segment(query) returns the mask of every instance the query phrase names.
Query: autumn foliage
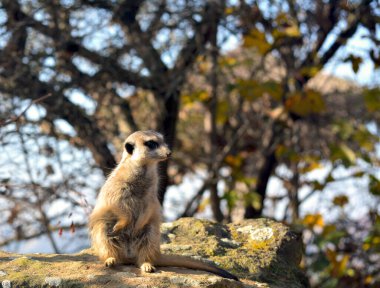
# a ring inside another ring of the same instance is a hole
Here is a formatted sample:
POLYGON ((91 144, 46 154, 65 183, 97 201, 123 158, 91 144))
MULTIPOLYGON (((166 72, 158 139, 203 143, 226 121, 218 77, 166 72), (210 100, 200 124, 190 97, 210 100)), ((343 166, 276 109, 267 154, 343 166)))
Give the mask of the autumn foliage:
POLYGON ((0 208, 4 216, 0 221, 0 245, 11 250, 13 243, 45 236, 56 253, 66 249, 60 243, 70 234, 86 244, 84 227, 99 186, 117 162, 123 139, 134 130, 153 129, 162 131, 174 152, 172 161, 159 168, 162 178, 159 195, 164 207, 164 215, 211 217, 218 221, 236 221, 246 218, 270 217, 288 224, 304 235, 305 255, 302 265, 314 287, 378 287, 380 283, 380 189, 379 154, 380 90, 377 78, 380 66, 379 33, 380 5, 375 0, 285 1, 175 1, 169 0, 139 1, 14 1, 6 0, 0 5, 0 142, 0 208), (332 75, 331 65, 344 67, 359 79, 364 67, 370 67, 373 80, 364 85, 332 75), (355 43, 364 44, 364 48, 356 49, 355 43))

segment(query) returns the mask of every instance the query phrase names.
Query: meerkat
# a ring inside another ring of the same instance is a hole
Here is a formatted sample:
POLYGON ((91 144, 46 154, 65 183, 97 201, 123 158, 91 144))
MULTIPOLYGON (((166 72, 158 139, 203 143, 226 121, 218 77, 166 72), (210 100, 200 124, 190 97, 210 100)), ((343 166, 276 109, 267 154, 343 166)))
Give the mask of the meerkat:
POLYGON ((174 266, 207 271, 229 279, 239 280, 238 278, 228 272, 213 265, 187 257, 178 255, 165 255, 160 253, 160 244, 161 206, 157 197, 158 181, 157 164, 170 158, 171 152, 160 133, 153 131, 137 131, 129 136, 125 141, 122 159, 109 176, 100 191, 94 209, 89 218, 89 228, 92 247, 107 268, 119 264, 135 264, 145 273, 155 272, 155 266, 174 266))

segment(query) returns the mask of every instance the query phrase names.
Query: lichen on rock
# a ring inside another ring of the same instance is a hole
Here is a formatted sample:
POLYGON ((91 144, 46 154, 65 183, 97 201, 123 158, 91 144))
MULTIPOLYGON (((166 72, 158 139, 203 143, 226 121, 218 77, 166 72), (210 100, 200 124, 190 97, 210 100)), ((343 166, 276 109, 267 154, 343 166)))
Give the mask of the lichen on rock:
POLYGON ((302 254, 302 243, 300 237, 283 224, 267 219, 248 220, 238 223, 224 225, 205 220, 200 220, 192 218, 183 218, 171 223, 164 223, 161 228, 162 236, 162 253, 187 255, 205 261, 211 261, 226 270, 237 275, 242 282, 225 279, 206 272, 174 267, 158 267, 158 272, 151 274, 143 274, 137 267, 121 265, 112 269, 106 268, 99 262, 91 249, 84 250, 76 254, 36 254, 22 255, 0 252, 0 282, 3 287, 142 287, 237 287, 308 287, 308 282, 299 267, 302 254))

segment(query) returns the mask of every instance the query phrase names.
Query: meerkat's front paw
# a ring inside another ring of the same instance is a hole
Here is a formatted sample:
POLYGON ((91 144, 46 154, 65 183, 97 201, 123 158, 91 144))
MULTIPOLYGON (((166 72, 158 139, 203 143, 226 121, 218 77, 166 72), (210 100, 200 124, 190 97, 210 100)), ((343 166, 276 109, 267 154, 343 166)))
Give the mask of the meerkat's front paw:
POLYGON ((116 265, 116 259, 114 257, 110 257, 106 259, 104 263, 105 266, 108 267, 112 267, 116 265))
POLYGON ((140 267, 141 271, 147 273, 151 273, 155 271, 157 269, 150 263, 147 262, 143 263, 140 267))
POLYGON ((118 235, 119 237, 120 231, 116 231, 112 230, 113 231, 107 231, 107 234, 106 232, 107 237, 116 238, 117 238, 118 235))

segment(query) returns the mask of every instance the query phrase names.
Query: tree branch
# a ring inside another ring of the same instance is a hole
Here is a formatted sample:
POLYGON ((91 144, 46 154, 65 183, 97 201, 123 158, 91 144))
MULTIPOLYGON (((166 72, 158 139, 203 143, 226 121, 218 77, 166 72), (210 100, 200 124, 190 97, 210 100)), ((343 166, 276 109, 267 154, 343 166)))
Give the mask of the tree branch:
POLYGON ((31 101, 28 105, 19 115, 11 117, 10 119, 6 120, 1 120, 0 123, 0 127, 5 126, 9 124, 14 122, 18 122, 23 115, 28 111, 31 106, 38 103, 42 101, 48 97, 50 97, 53 95, 50 93, 44 96, 43 96, 31 101))

